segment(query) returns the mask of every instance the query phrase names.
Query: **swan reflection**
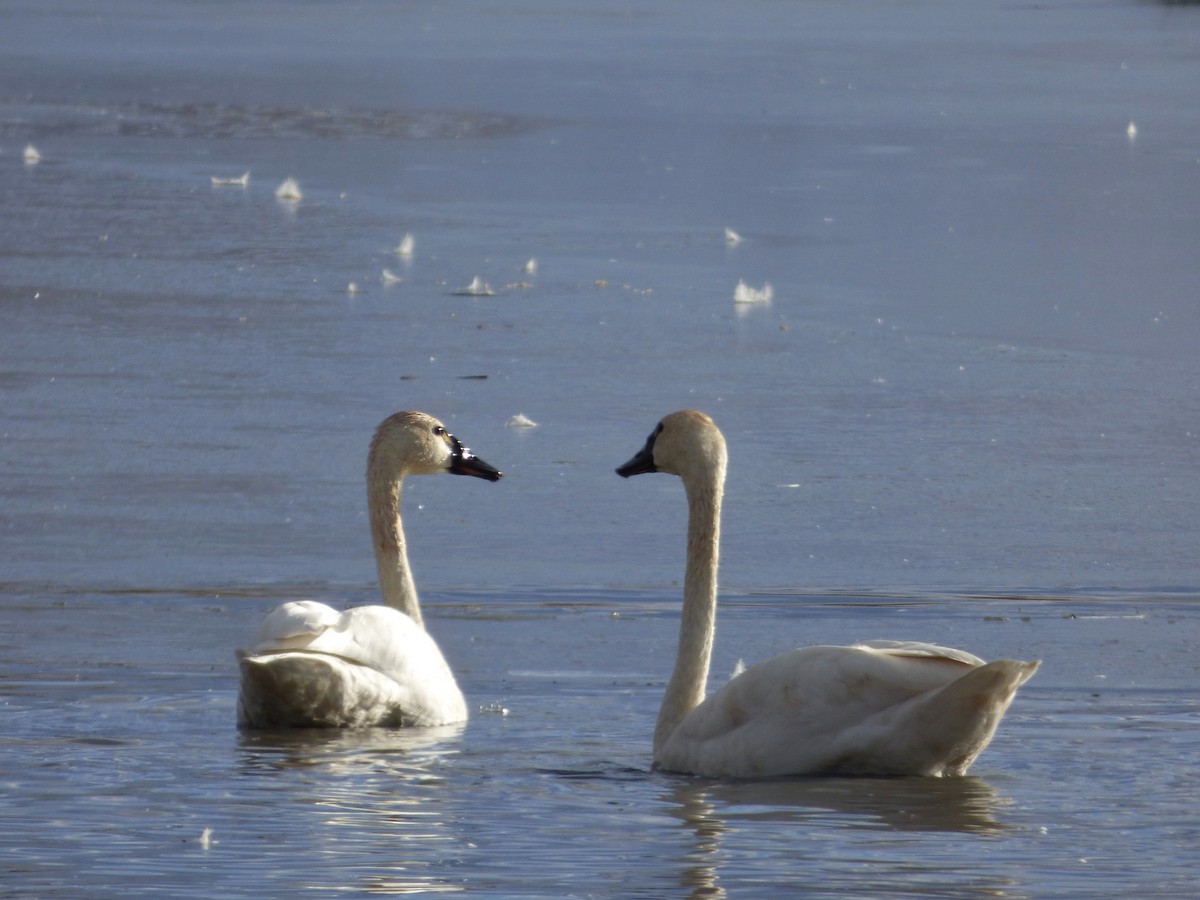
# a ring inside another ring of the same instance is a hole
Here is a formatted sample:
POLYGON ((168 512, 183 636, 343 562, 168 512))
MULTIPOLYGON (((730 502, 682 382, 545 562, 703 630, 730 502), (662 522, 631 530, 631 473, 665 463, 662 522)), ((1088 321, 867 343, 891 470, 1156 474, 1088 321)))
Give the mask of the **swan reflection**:
POLYGON ((469 849, 456 823, 461 815, 461 797, 446 787, 446 771, 460 752, 465 723, 431 728, 307 729, 239 732, 241 775, 259 780, 260 804, 288 809, 295 842, 307 844, 312 855, 328 858, 331 865, 306 887, 316 890, 382 894, 460 891, 464 886, 446 878, 445 861, 461 858, 469 849))
POLYGON ((238 733, 239 745, 243 753, 243 775, 264 774, 281 770, 318 768, 333 774, 382 773, 401 778, 410 777, 423 780, 436 778, 436 765, 459 752, 460 739, 466 727, 464 723, 426 728, 327 729, 318 728, 242 731, 238 733))
POLYGON ((981 779, 967 776, 939 779, 912 777, 870 778, 810 778, 752 781, 714 781, 706 779, 688 779, 675 783, 666 797, 672 814, 694 836, 678 880, 691 897, 725 897, 720 881, 720 871, 737 850, 737 832, 760 833, 747 826, 773 822, 817 829, 825 833, 849 830, 910 832, 914 831, 996 835, 1006 831, 996 813, 1010 802, 981 779))

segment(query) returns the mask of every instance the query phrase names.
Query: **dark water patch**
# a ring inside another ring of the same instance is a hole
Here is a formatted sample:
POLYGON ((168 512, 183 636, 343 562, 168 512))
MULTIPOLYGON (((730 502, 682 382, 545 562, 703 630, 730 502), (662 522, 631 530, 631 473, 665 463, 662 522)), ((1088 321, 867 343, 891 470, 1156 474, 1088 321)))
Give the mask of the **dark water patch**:
POLYGON ((92 106, 68 103, 0 104, 0 140, 54 139, 84 136, 109 136, 181 140, 336 141, 375 140, 430 141, 488 140, 515 137, 545 130, 561 123, 555 120, 485 111, 363 109, 247 106, 212 103, 169 104, 141 103, 92 106))
POLYGON ((134 742, 126 740, 102 737, 81 737, 73 739, 73 742, 84 746, 107 747, 122 747, 129 746, 134 742))

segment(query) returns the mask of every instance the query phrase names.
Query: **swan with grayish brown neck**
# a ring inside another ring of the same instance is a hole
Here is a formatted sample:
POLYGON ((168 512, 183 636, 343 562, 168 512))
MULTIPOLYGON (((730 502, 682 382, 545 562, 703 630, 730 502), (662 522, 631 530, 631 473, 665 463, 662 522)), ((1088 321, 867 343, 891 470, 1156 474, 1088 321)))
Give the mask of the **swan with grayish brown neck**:
POLYGON ((847 646, 809 646, 780 654, 741 672, 711 696, 705 697, 715 630, 721 508, 727 461, 725 439, 710 417, 692 409, 664 416, 640 451, 616 471, 624 477, 653 472, 671 473, 682 479, 689 507, 683 601, 677 657, 660 708, 653 741, 654 765, 665 770, 712 776, 759 777, 825 773, 934 776, 963 774, 992 738, 1018 687, 1035 673, 1040 663, 1003 660, 987 663, 967 652, 918 641, 871 640, 847 646))
POLYGON ((368 453, 367 482, 370 525, 384 605, 358 607, 340 612, 325 604, 309 600, 284 603, 267 615, 251 650, 238 652, 241 675, 238 704, 238 724, 249 728, 388 726, 431 726, 461 723, 467 719, 466 702, 438 646, 425 630, 413 577, 408 561, 401 512, 402 484, 409 475, 460 474, 496 482, 502 473, 473 454, 433 416, 409 410, 391 415, 377 427, 368 453))

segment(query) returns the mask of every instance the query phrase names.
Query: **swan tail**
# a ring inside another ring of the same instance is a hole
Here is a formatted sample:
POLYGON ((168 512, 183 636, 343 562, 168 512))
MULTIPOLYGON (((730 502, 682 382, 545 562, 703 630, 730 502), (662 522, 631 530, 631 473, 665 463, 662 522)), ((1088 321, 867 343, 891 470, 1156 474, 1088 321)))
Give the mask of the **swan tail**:
POLYGON ((1005 659, 979 666, 952 682, 903 706, 889 731, 900 739, 889 747, 889 756, 907 761, 910 768, 905 774, 944 775, 962 775, 988 745, 1017 691, 1039 669, 1040 661, 1028 662, 1005 659))

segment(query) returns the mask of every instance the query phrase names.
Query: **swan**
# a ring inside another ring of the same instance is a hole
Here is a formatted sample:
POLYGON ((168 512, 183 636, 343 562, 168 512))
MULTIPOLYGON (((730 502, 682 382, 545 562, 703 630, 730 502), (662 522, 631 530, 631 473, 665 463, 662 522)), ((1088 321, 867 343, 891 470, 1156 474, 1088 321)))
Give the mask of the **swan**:
POLYGON ((1040 663, 1003 660, 988 663, 964 651, 911 641, 871 641, 848 646, 810 646, 786 652, 744 670, 706 700, 705 689, 711 657, 716 613, 720 515, 726 464, 726 445, 720 430, 706 414, 686 409, 663 417, 640 452, 615 471, 623 477, 662 471, 682 478, 688 503, 687 556, 679 649, 657 720, 653 742, 653 765, 662 770, 708 776, 753 777, 811 774, 962 775, 989 742, 1018 687, 1034 674, 1040 663))
POLYGON ((238 650, 241 678, 237 709, 238 726, 245 728, 385 726, 434 726, 465 722, 468 711, 462 694, 435 641, 425 631, 413 578, 408 563, 400 514, 402 483, 406 476, 451 473, 497 481, 502 473, 466 449, 436 418, 422 412, 409 411, 392 414, 378 426, 370 446, 367 468, 368 508, 383 604, 340 611, 312 600, 283 603, 266 616, 251 650, 238 650))

